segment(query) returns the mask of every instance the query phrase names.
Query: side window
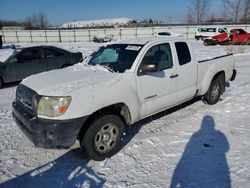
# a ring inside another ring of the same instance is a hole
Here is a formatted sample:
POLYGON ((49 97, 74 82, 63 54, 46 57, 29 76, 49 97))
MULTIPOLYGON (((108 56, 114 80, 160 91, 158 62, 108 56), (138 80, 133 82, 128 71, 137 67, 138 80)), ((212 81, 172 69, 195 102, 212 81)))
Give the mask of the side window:
POLYGON ((40 49, 29 49, 27 50, 23 53, 22 53, 20 58, 25 62, 26 61, 28 61, 40 59, 42 58, 42 54, 40 49))
POLYGON ((57 57, 65 55, 64 54, 58 51, 53 49, 49 49, 45 48, 45 54, 46 58, 50 58, 57 57))
POLYGON ((191 62, 191 56, 189 48, 186 42, 176 42, 175 45, 178 57, 179 63, 180 65, 184 65, 190 62, 191 62))
POLYGON ((219 28, 218 31, 220 33, 226 33, 224 32, 226 31, 221 28, 219 28))
POLYGON ((145 55, 142 61, 142 64, 157 63, 158 65, 159 70, 163 70, 168 69, 173 67, 173 62, 172 58, 171 49, 169 44, 159 44, 161 45, 157 45, 149 49, 145 55))
POLYGON ((246 32, 244 30, 240 29, 236 32, 238 32, 238 34, 246 34, 246 32))

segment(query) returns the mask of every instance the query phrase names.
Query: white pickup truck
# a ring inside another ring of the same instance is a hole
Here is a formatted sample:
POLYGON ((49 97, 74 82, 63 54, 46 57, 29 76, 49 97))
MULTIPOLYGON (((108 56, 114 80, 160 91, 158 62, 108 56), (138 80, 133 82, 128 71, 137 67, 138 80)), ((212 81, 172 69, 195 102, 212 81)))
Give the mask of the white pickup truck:
POLYGON ((38 74, 27 78, 17 87, 16 98, 13 102, 13 118, 21 129, 36 146, 46 148, 67 148, 74 144, 77 139, 90 157, 95 160, 102 160, 115 154, 118 150, 126 126, 134 123, 142 119, 192 99, 200 95, 207 104, 214 104, 218 102, 221 95, 225 90, 225 83, 236 78, 235 65, 232 54, 198 62, 190 52, 188 42, 181 38, 161 37, 146 38, 126 40, 108 44, 102 47, 91 55, 87 64, 81 63, 69 68, 38 74))

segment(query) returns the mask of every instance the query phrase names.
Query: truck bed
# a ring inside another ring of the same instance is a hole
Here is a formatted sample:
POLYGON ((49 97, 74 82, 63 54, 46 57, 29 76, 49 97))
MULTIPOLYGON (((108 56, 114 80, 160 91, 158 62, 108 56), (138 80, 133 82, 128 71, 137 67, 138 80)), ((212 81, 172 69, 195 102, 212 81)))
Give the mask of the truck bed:
POLYGON ((229 50, 231 49, 226 48, 223 46, 205 46, 200 42, 194 41, 189 42, 191 50, 192 51, 194 56, 195 56, 197 61, 200 62, 215 59, 219 57, 222 57, 228 55, 232 53, 233 52, 229 50))
POLYGON ((213 60, 223 58, 229 56, 233 56, 233 53, 229 53, 225 55, 218 56, 211 58, 206 59, 198 61, 198 63, 202 63, 213 60))
POLYGON ((235 65, 235 61, 232 53, 229 54, 218 56, 211 58, 198 61, 198 80, 197 87, 199 92, 198 95, 204 95, 208 89, 209 83, 211 83, 211 78, 213 78, 216 74, 220 72, 224 72, 225 74, 225 82, 229 81, 233 74, 234 67, 235 65))

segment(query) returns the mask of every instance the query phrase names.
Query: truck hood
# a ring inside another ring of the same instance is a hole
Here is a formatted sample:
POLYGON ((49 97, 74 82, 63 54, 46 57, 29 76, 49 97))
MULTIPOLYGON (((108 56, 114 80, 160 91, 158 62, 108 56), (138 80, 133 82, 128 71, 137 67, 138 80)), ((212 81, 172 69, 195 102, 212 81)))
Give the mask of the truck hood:
POLYGON ((77 64, 77 65, 63 69, 46 72, 31 76, 23 80, 21 84, 25 85, 35 91, 40 95, 55 96, 64 96, 76 90, 95 86, 96 85, 104 85, 101 83, 109 83, 111 84, 118 81, 121 74, 111 72, 105 68, 101 66, 94 66, 88 65, 81 63, 77 64))

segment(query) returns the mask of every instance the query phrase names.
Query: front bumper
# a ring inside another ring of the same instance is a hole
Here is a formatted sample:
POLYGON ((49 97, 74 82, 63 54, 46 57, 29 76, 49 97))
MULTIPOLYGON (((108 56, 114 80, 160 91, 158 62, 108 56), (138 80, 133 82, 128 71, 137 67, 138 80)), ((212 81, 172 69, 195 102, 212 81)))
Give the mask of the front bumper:
POLYGON ((12 105, 13 110, 12 114, 14 119, 16 123, 19 127, 34 145, 38 147, 50 149, 55 148, 67 148, 74 144, 76 140, 81 128, 85 121, 86 121, 87 117, 77 118, 78 119, 62 120, 50 120, 38 118, 35 116, 31 115, 24 110, 18 103, 14 101, 12 105))

